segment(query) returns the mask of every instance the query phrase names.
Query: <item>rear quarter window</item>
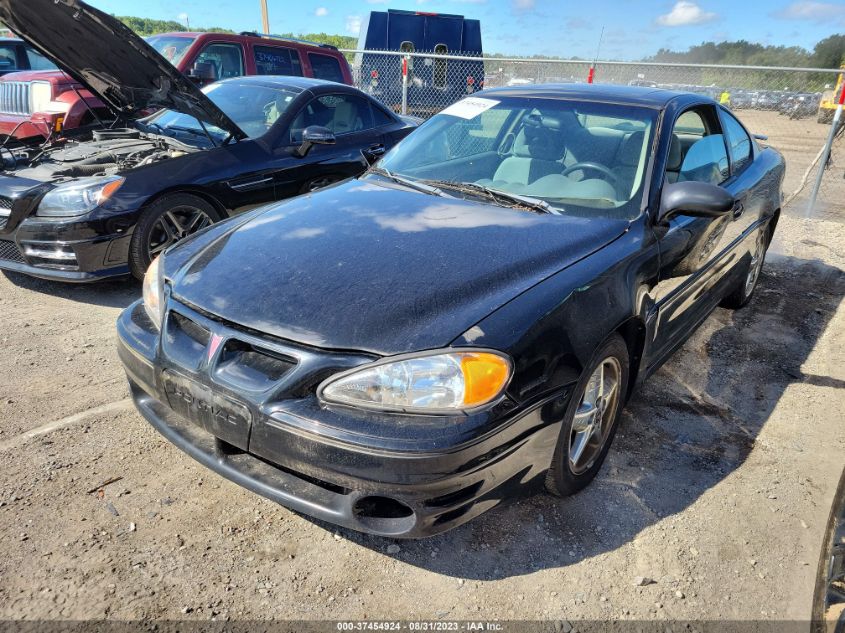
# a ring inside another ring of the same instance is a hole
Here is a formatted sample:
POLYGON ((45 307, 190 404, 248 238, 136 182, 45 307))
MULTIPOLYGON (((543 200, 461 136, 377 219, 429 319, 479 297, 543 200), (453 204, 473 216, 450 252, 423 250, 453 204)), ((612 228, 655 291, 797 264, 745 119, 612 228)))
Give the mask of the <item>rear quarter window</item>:
POLYGON ((289 48, 270 46, 254 46, 253 49, 257 75, 274 75, 303 76, 302 69, 298 51, 289 48))
POLYGON ((314 78, 336 82, 340 83, 344 83, 344 77, 338 59, 331 56, 312 53, 308 53, 308 59, 313 71, 314 78))

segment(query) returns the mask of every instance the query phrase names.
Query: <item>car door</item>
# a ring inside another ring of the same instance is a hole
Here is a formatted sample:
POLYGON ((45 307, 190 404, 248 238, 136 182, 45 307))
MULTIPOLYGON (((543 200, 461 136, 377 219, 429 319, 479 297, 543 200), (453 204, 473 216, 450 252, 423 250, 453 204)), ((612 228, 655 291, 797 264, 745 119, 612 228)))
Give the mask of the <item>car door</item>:
MULTIPOLYGON (((731 249, 738 232, 735 222, 743 216, 741 212, 736 218, 731 214, 715 218, 694 217, 681 214, 673 216, 669 221, 654 228, 660 250, 660 268, 659 279, 652 292, 656 317, 650 356, 650 364, 658 362, 684 340, 718 303, 724 293, 721 288, 731 267, 732 260, 731 249)), ((731 182, 730 163, 721 124, 714 105, 694 106, 682 112, 673 123, 663 187, 681 181, 700 181, 726 187, 731 193, 742 194, 737 182, 731 182)))
POLYGON ((375 125, 369 102, 364 98, 357 95, 344 93, 333 93, 317 96, 303 106, 293 118, 287 134, 291 149, 301 145, 303 129, 313 126, 325 127, 335 135, 335 143, 328 145, 313 145, 305 157, 298 159, 291 167, 280 174, 276 182, 276 189, 279 197, 287 197, 360 174, 385 151, 384 135, 375 125))

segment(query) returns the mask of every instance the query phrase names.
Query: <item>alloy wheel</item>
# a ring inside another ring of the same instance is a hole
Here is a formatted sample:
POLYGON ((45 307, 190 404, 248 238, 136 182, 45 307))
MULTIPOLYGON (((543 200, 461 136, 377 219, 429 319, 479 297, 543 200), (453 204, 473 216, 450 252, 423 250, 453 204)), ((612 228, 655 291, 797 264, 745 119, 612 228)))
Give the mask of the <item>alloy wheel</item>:
POLYGON ((165 249, 188 236, 213 223, 212 219, 203 210, 190 206, 179 206, 168 210, 160 216, 152 228, 148 244, 149 258, 153 258, 165 249))
POLYGON ((756 240, 755 249, 750 263, 745 285, 745 295, 750 296, 756 285, 761 271, 765 253, 765 242, 763 232, 759 230, 756 240))
POLYGON ((569 438, 569 468, 573 474, 578 475, 589 469, 600 455, 610 433, 618 409, 621 374, 621 369, 618 359, 609 356, 597 366, 588 381, 574 416, 569 438))

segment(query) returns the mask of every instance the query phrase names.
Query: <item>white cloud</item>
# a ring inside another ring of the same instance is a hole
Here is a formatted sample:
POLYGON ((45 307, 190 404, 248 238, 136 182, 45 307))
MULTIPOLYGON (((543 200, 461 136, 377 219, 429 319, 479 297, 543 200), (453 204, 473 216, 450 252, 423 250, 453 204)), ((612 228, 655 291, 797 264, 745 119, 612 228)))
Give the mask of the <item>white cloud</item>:
POLYGON ((185 22, 188 20, 189 16, 187 13, 183 12, 177 15, 177 19, 181 22, 185 22))
POLYGON ((519 11, 529 11, 534 9, 535 5, 535 0, 514 0, 512 2, 514 10, 519 11))
POLYGON ((845 18, 845 5, 825 2, 807 1, 798 1, 790 4, 783 9, 773 14, 777 18, 792 20, 804 20, 820 22, 845 18))
POLYGON ((675 4, 670 12, 666 14, 658 16, 657 23, 664 26, 675 27, 706 23, 715 20, 718 16, 714 13, 705 11, 696 3, 689 0, 679 0, 675 4))
POLYGON ((315 11, 315 16, 319 17, 323 17, 327 15, 328 15, 329 12, 327 8, 323 7, 318 7, 315 11))
POLYGON ((347 15, 345 21, 345 30, 350 34, 355 35, 359 35, 361 30, 362 22, 362 17, 359 15, 347 15))

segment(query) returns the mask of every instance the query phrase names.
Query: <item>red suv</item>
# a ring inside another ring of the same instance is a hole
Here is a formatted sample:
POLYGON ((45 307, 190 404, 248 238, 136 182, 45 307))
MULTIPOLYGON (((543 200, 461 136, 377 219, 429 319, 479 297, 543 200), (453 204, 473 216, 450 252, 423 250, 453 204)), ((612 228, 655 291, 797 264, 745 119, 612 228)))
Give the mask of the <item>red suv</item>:
MULTIPOLYGON (((243 75, 288 75, 318 78, 353 85, 352 73, 345 58, 334 46, 250 32, 235 34, 175 32, 151 36, 145 39, 156 51, 170 61, 177 69, 200 84, 243 75)), ((16 72, 0 77, 0 135, 11 135, 17 138, 46 137, 54 130, 58 131, 95 123, 99 117, 107 118, 111 116, 103 104, 71 77, 58 70, 16 72)))

